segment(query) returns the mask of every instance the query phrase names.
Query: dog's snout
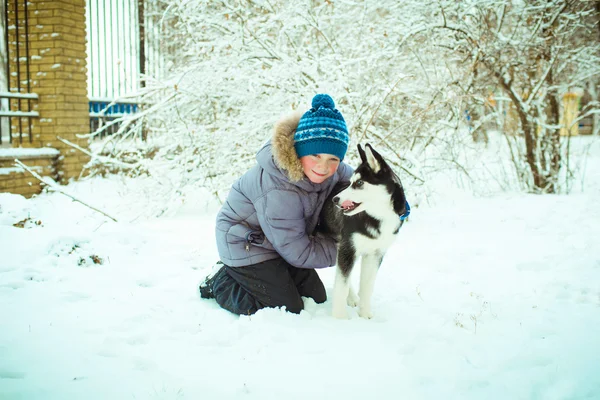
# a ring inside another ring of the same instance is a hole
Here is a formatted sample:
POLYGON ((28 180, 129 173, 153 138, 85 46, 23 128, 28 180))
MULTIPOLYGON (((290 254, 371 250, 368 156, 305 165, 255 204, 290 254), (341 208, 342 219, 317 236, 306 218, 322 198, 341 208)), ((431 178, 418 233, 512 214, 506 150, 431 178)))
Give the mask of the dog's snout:
POLYGON ((339 196, 335 196, 332 200, 334 204, 338 204, 340 199, 339 196))

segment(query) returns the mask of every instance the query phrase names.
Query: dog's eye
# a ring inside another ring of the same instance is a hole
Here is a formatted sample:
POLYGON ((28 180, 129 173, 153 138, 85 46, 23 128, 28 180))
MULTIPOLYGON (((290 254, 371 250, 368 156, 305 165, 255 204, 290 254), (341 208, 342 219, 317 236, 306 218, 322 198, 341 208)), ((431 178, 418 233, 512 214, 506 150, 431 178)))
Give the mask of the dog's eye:
POLYGON ((362 180, 357 180, 355 183, 356 186, 358 187, 362 187, 364 183, 362 180))

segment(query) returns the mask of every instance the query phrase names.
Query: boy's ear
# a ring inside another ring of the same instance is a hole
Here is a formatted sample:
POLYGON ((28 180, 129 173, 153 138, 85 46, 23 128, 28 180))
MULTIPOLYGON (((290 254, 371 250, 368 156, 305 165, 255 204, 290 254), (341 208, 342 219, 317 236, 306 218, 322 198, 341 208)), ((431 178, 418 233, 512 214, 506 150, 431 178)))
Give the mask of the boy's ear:
POLYGON ((362 163, 366 163, 367 161, 367 159, 364 151, 360 144, 357 144, 357 147, 361 160, 362 163))
POLYGON ((373 149, 370 144, 366 144, 366 159, 369 166, 373 171, 374 173, 378 173, 381 169, 381 163, 382 157, 374 150, 373 149))

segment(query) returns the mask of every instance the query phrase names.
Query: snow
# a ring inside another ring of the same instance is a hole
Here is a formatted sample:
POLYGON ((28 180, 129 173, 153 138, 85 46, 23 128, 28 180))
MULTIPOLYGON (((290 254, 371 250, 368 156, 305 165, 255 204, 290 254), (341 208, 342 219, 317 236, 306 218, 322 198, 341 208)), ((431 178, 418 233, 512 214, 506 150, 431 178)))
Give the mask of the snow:
MULTIPOLYGON (((24 172, 24 169, 20 167, 0 167, 0 175, 9 175, 13 173, 20 173, 24 172)), ((28 167, 31 169, 36 172, 41 172, 43 171, 43 167, 37 166, 33 166, 35 167, 28 167)))
MULTIPOLYGON (((600 273, 600 206, 600 146, 597 142, 590 147, 584 189, 570 195, 536 195, 503 193, 478 198, 457 188, 437 186, 436 195, 412 210, 410 220, 385 258, 375 285, 372 320, 360 319, 352 309, 350 321, 333 320, 330 300, 321 306, 306 298, 304 311, 298 316, 276 309, 263 310, 252 316, 235 316, 219 308, 214 301, 199 299, 197 284, 218 260, 214 240, 214 219, 219 206, 203 188, 180 197, 180 205, 155 218, 146 212, 157 205, 151 181, 112 176, 69 184, 69 192, 117 217, 118 224, 56 192, 29 199, 5 193, 0 198, 0 398, 12 399, 297 399, 320 398, 345 399, 373 398, 438 399, 600 399, 600 273)), ((331 298, 334 268, 319 271, 331 298)))
POLYGON ((27 159, 43 157, 55 157, 60 155, 60 153, 57 149, 51 148, 0 148, 0 159, 27 159))

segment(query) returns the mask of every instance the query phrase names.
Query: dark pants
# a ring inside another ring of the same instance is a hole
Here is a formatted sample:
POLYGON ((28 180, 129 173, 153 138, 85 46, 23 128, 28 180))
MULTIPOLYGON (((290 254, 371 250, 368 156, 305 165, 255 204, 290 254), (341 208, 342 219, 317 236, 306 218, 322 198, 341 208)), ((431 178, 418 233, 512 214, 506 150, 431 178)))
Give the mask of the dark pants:
POLYGON ((312 298, 318 303, 326 302, 326 294, 324 286, 317 273, 314 269, 303 269, 292 266, 282 259, 276 259, 249 266, 239 267, 224 266, 215 276, 212 291, 218 304, 223 308, 235 314, 246 315, 254 314, 260 309, 268 307, 278 307, 285 306, 288 312, 299 313, 303 308, 302 296, 312 298))

